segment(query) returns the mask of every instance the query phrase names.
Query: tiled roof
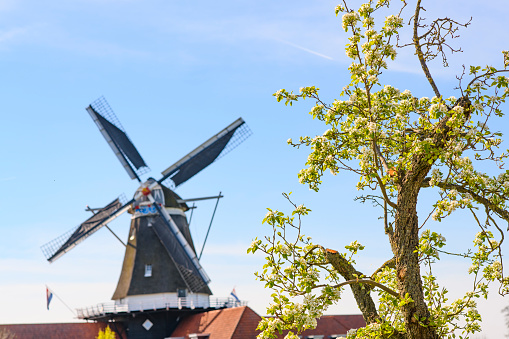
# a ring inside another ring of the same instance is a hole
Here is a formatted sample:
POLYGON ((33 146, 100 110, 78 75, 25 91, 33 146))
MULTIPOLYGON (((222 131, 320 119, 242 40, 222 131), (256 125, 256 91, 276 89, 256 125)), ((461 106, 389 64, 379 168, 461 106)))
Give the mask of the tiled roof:
POLYGON ((317 327, 314 329, 307 330, 302 333, 302 337, 304 338, 309 335, 324 335, 324 338, 327 338, 328 336, 341 334, 345 335, 350 329, 354 328, 354 329, 366 326, 365 320, 362 315, 325 315, 318 319, 317 320, 317 327))
MULTIPOLYGON (((181 337, 188 339, 190 334, 209 334, 209 339, 255 339, 258 333, 256 329, 261 317, 248 307, 244 306, 232 308, 216 310, 190 315, 182 319, 170 337, 181 337)), ((74 323, 52 324, 34 324, 0 325, 0 330, 5 329, 15 334, 17 339, 95 339, 100 329, 104 329, 107 323, 74 323)), ((362 315, 326 315, 317 320, 317 328, 305 331, 301 335, 303 339, 309 336, 321 336, 325 339, 332 335, 346 335, 348 330, 365 326, 365 322, 362 315)), ((279 338, 284 338, 284 333, 279 338)), ((121 323, 116 325, 121 327, 121 323)))
POLYGON ((189 338, 189 334, 207 333, 210 334, 209 339, 255 339, 257 334, 259 333, 256 329, 258 323, 262 318, 248 307, 244 306, 240 307, 217 310, 191 315, 183 319, 172 334, 172 337, 182 337, 189 338))
POLYGON ((0 330, 5 329, 16 335, 16 339, 61 339, 63 338, 68 339, 94 339, 97 337, 99 330, 104 329, 107 325, 104 323, 58 323, 53 324, 24 324, 0 325, 0 330))
POLYGON ((257 331, 256 329, 261 319, 261 317, 250 308, 246 306, 241 319, 235 331, 234 335, 231 339, 242 339, 255 338, 260 331, 257 331))
MULTIPOLYGON (((255 330, 261 318, 261 317, 248 307, 241 307, 211 311, 192 315, 183 319, 172 334, 172 337, 183 337, 188 339, 190 334, 210 334, 209 339, 254 339, 259 332, 255 330)), ((362 315, 326 315, 317 320, 317 328, 305 331, 300 335, 304 338, 313 335, 323 335, 325 339, 332 335, 346 335, 348 330, 365 326, 365 322, 362 315)), ((284 338, 284 333, 280 338, 284 338)))

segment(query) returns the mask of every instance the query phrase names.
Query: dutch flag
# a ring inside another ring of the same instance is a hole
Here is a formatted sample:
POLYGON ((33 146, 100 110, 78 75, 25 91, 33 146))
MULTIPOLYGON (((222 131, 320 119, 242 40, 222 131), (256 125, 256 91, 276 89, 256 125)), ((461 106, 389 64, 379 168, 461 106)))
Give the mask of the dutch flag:
POLYGON ((53 296, 53 294, 50 289, 46 286, 46 292, 47 304, 47 308, 49 311, 49 306, 53 296))
POLYGON ((237 302, 241 302, 240 301, 236 294, 235 288, 234 287, 231 293, 230 293, 237 302))

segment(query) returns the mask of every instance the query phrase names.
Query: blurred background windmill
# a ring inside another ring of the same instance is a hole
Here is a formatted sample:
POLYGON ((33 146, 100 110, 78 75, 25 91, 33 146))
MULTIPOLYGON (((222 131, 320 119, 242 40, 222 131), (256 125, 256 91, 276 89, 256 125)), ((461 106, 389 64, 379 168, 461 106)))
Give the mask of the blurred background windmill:
POLYGON ((94 214, 75 228, 42 246, 42 250, 48 261, 53 262, 103 227, 107 227, 126 248, 119 280, 112 298, 114 302, 77 310, 80 319, 120 322, 128 329, 129 338, 144 337, 161 338, 171 333, 181 315, 206 309, 237 306, 239 302, 232 298, 210 298, 209 278, 198 259, 185 212, 189 210, 187 203, 207 199, 221 199, 221 193, 217 196, 183 199, 173 190, 243 142, 252 133, 241 117, 219 132, 162 172, 162 177, 158 180, 151 178, 142 181, 141 177, 150 171, 148 167, 105 99, 101 97, 90 105, 86 109, 131 179, 136 179, 141 184, 129 202, 123 195, 101 208, 86 208, 94 214), (122 241, 107 225, 125 212, 131 213, 131 223, 127 241, 122 241))

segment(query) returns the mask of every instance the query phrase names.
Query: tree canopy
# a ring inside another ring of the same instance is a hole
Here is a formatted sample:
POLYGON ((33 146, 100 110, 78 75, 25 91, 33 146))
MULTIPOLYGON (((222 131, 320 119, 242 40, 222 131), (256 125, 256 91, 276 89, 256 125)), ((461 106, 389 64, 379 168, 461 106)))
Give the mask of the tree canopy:
POLYGON ((447 17, 426 21, 422 16, 424 9, 422 2, 378 0, 365 3, 355 10, 345 1, 334 10, 342 19, 342 27, 349 36, 345 51, 352 61, 348 69, 352 78, 333 103, 322 102, 317 86, 303 87, 296 93, 282 89, 274 94, 278 102, 292 105, 299 100, 310 99, 316 102, 310 114, 325 124, 327 129, 321 136, 301 136, 298 141, 287 140, 295 148, 307 147, 310 151, 305 167, 298 175, 299 181, 318 192, 325 172, 337 175, 347 170, 358 175, 357 190, 364 192, 361 201, 371 201, 381 210, 382 222, 393 256, 372 273, 356 270, 354 256, 365 247, 355 240, 345 246, 346 252, 325 248, 303 234, 301 218, 310 212, 306 206, 294 204, 288 194, 284 195, 295 208, 290 216, 271 208, 263 221, 273 228, 270 235, 254 240, 247 252, 265 252, 267 261, 257 278, 274 290, 272 303, 266 310, 271 317, 262 320, 260 338, 271 338, 282 331, 288 331, 287 338, 294 338, 304 330, 316 326, 316 321, 330 305, 340 302, 345 287, 349 286, 368 326, 348 333, 350 338, 453 338, 459 334, 463 337, 479 331, 481 318, 476 307, 477 298, 487 297, 490 286, 504 296, 509 292, 509 278, 504 276, 501 245, 504 240, 504 221, 509 222, 509 171, 503 168, 509 153, 501 148, 502 133, 491 128, 503 115, 502 106, 509 94, 509 78, 503 75, 509 65, 509 51, 503 51, 498 65, 470 66, 457 76, 457 97, 443 97, 429 69, 428 62, 441 57, 444 66, 448 66, 447 53, 458 52, 450 43, 450 39, 457 37, 459 28, 468 26, 470 22, 461 23, 447 17), (380 80, 388 61, 396 58, 398 48, 413 48, 430 89, 429 97, 416 97, 408 90, 402 91, 380 80), (432 269, 441 255, 458 255, 472 263, 466 274, 472 279, 472 289, 461 298, 449 302, 446 288, 439 286, 432 269), (440 233, 432 230, 430 220, 440 221, 459 209, 469 211, 479 231, 462 253, 447 252, 446 239, 440 233), (432 212, 419 219, 416 202, 422 190, 437 190, 439 198, 432 206, 432 212), (411 41, 404 41, 400 33, 407 28, 411 31, 411 41), (486 171, 486 162, 500 170, 496 176, 486 171), (382 14, 396 6, 398 10, 387 16, 382 14), (404 16, 411 6, 409 18, 404 16))

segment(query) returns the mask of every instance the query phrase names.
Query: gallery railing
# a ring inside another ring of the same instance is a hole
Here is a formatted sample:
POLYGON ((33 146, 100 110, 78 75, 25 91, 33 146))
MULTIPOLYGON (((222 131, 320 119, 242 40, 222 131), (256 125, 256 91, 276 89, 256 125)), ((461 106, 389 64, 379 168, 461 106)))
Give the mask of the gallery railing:
POLYGON ((193 298, 181 297, 183 298, 155 298, 151 300, 130 302, 123 304, 114 302, 97 304, 98 305, 77 309, 77 318, 82 319, 86 319, 111 314, 150 311, 150 310, 175 309, 193 309, 198 308, 209 309, 230 308, 248 305, 246 301, 238 301, 233 298, 210 298, 206 301, 197 301, 193 298))

